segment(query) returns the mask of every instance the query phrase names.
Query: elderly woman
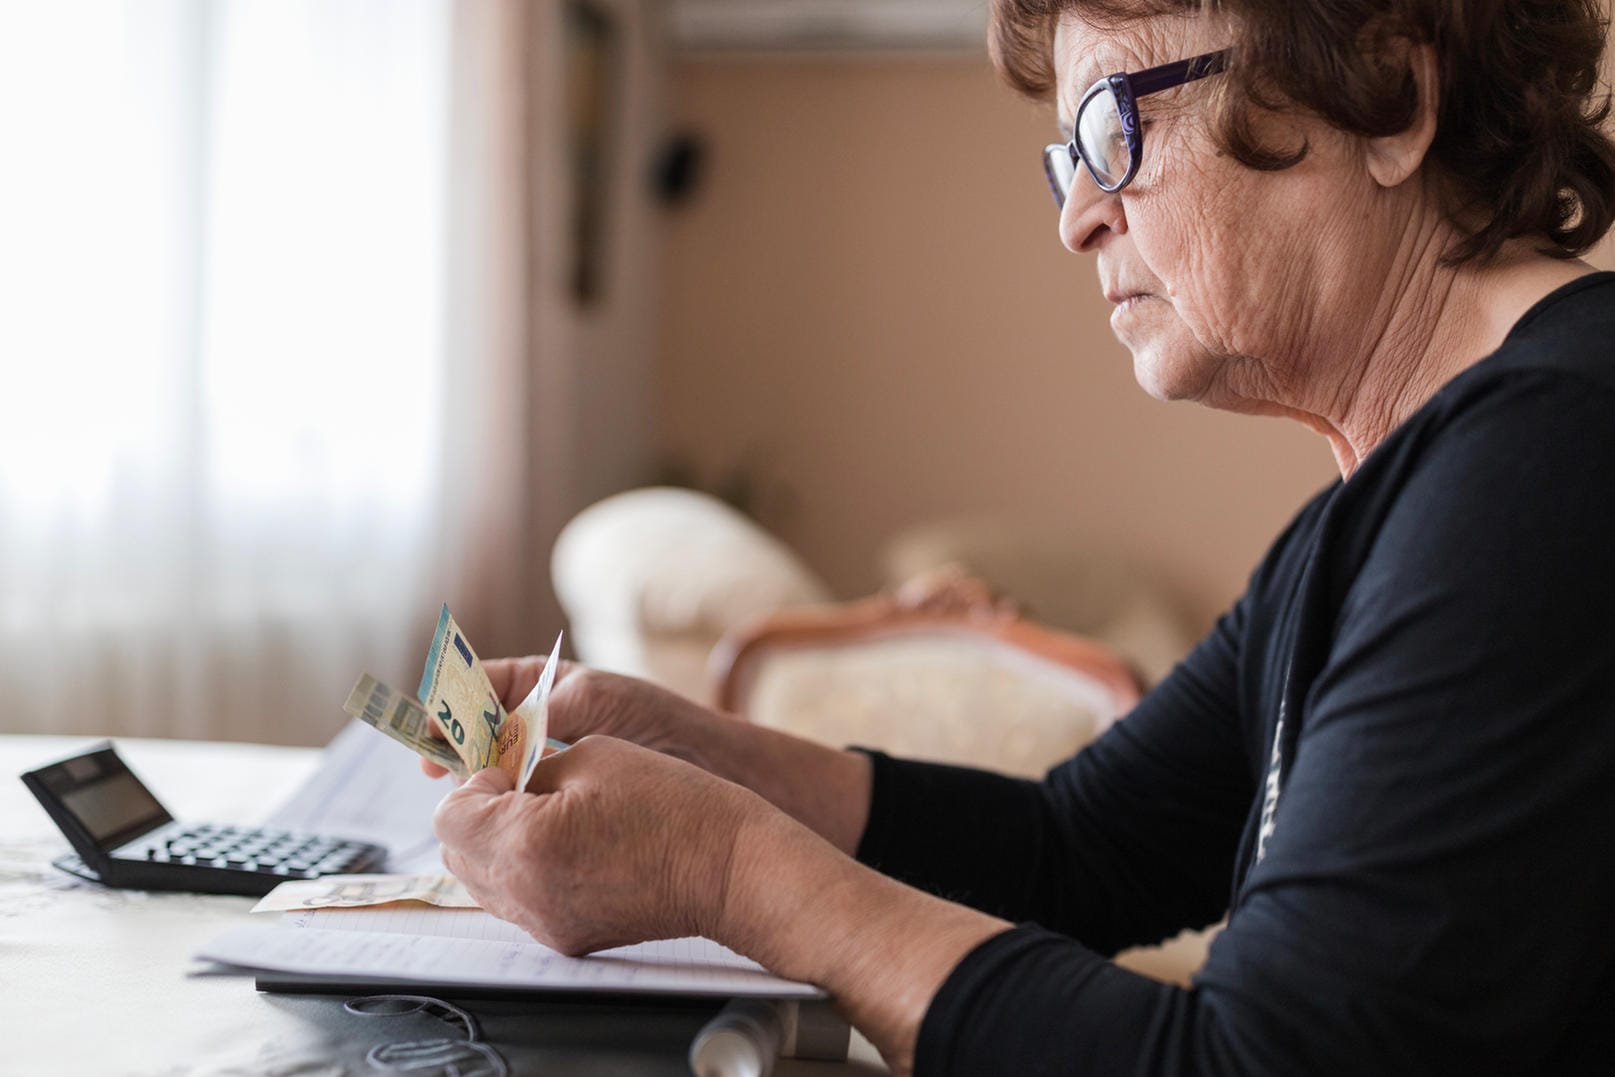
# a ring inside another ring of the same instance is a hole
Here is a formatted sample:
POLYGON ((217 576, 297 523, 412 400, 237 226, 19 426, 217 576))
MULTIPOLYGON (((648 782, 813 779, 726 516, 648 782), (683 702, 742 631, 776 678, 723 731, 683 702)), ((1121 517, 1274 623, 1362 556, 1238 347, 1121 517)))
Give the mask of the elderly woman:
MULTIPOLYGON (((489 770, 446 797, 436 821, 448 864, 489 908, 570 953, 659 936, 707 934, 789 977, 822 984, 900 1073, 1275 1074, 1585 1073, 1615 1070, 1615 495, 1615 278, 1576 261, 1615 215, 1615 147, 1601 131, 1595 74, 1605 31, 1594 0, 994 0, 994 60, 1016 88, 1054 101, 1067 142, 1045 151, 1065 246, 1094 256, 1114 325, 1147 392, 1235 411, 1293 416, 1328 438, 1343 477, 1300 510, 1208 638, 1123 721, 1039 783, 819 746, 714 714, 641 683, 574 667, 553 697, 558 735, 588 738, 542 764, 529 791, 514 792, 489 770), (1105 955, 1228 918, 1190 990, 1116 968, 1105 955)), ((507 699, 525 695, 536 660, 493 664, 507 699)))

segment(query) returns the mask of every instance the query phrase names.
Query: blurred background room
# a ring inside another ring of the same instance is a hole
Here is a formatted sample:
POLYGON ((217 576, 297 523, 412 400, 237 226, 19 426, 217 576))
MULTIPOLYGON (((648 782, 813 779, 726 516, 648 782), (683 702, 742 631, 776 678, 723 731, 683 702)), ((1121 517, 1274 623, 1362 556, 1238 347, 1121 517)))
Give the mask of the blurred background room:
POLYGON ((1149 678, 1159 676, 1237 594, 1258 557, 1301 502, 1336 475, 1326 444, 1299 426, 1153 402, 1136 385, 1089 260, 1063 251, 1038 157, 1055 120, 996 82, 984 48, 985 0, 17 0, 0 5, 0 384, 0 678, 6 731, 324 744, 345 722, 340 705, 360 669, 412 686, 444 601, 485 657, 545 650, 568 621, 582 656, 654 675, 660 668, 618 637, 657 632, 685 641, 684 667, 666 678, 692 692, 711 641, 778 604, 849 602, 943 564, 960 563, 1049 625, 1104 636, 1092 603, 1143 611, 1107 641, 1149 678), (577 514, 612 495, 668 485, 711 496, 624 502, 613 518, 577 514))

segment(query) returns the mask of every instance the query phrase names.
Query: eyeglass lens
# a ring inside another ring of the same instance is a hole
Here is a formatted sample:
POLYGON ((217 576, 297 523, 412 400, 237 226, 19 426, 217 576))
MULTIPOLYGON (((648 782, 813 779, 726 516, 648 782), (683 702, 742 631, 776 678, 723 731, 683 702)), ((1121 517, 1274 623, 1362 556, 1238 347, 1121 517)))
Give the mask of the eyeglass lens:
POLYGON ((1060 143, 1047 146, 1044 151, 1044 169, 1049 186, 1058 207, 1063 210, 1064 203, 1075 177, 1077 166, 1071 155, 1067 144, 1060 143))
POLYGON ((1112 90, 1108 87, 1088 100, 1077 116, 1077 136, 1080 149, 1088 166, 1101 188, 1112 189, 1119 185, 1129 168, 1130 152, 1124 133, 1119 107, 1112 90))
MULTIPOLYGON (((1080 152, 1100 188, 1112 190, 1119 186, 1130 166, 1130 151, 1123 128, 1119 107, 1112 91, 1108 88, 1089 99, 1079 112, 1076 131, 1080 152)), ((1062 209, 1076 178, 1077 166, 1067 144, 1051 144, 1044 149, 1045 174, 1056 203, 1062 209)))

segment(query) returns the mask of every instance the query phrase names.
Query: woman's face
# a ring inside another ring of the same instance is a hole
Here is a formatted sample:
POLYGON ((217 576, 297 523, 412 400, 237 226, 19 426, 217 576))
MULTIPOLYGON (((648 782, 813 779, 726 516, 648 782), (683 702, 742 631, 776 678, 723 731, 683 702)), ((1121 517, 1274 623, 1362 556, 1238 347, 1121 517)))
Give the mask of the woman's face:
MULTIPOLYGON (((1096 253, 1100 286, 1113 305, 1111 328, 1133 354, 1136 378, 1144 389, 1160 399, 1187 399, 1238 410, 1261 410, 1260 401, 1286 398, 1316 373, 1317 345, 1362 298, 1341 292, 1372 270, 1377 256, 1363 238, 1365 230, 1384 226, 1358 148, 1325 125, 1289 117, 1265 117, 1262 132, 1268 145, 1291 149, 1307 138, 1308 154, 1298 166, 1275 172, 1255 172, 1217 150, 1212 128, 1215 76, 1138 99, 1144 134, 1142 161, 1136 178, 1119 193, 1106 194, 1080 169, 1060 218, 1061 239, 1070 250, 1096 253)), ((1099 30, 1068 15, 1060 21, 1054 43, 1060 123, 1069 132, 1076 105, 1095 80, 1118 71, 1132 72, 1222 48, 1229 40, 1202 20, 1171 16, 1142 20, 1121 29, 1099 30)))

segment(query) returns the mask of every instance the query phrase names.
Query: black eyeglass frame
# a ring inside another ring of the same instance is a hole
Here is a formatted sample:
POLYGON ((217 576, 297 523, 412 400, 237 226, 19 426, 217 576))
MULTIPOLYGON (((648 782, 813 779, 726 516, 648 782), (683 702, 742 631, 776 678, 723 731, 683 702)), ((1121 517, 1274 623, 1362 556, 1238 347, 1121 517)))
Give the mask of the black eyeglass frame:
POLYGON ((1049 144, 1043 151, 1045 175, 1058 206, 1063 210, 1065 195, 1054 170, 1051 154, 1068 152, 1073 170, 1073 183, 1079 165, 1085 166, 1090 176, 1101 190, 1111 194, 1127 186, 1137 174, 1142 160, 1143 139, 1137 106, 1137 99, 1216 74, 1226 70, 1231 50, 1224 49, 1132 73, 1117 72, 1097 80, 1084 94, 1073 118, 1073 136, 1070 142, 1049 144), (1110 186, 1104 183, 1080 145, 1083 113, 1096 98, 1105 93, 1111 94, 1115 101, 1129 155, 1129 163, 1122 178, 1110 186))

